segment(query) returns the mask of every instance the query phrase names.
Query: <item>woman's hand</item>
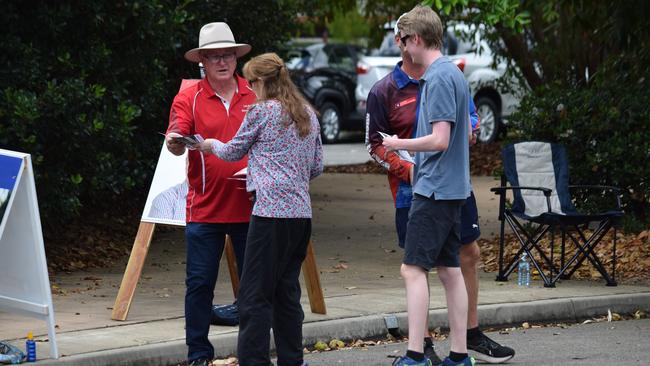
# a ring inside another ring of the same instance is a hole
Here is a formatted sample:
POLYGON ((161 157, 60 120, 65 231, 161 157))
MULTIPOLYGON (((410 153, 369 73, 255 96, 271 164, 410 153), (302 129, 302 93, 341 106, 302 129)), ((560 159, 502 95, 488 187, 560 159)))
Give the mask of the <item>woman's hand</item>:
POLYGON ((214 142, 219 141, 215 139, 205 139, 204 141, 196 144, 192 147, 204 153, 214 154, 213 149, 212 151, 212 146, 214 142))

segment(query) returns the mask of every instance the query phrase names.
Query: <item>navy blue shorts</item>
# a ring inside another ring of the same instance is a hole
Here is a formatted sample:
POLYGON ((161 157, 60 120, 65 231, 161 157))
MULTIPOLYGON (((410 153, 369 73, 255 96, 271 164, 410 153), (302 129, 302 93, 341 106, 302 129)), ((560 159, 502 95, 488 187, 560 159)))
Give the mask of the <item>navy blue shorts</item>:
MULTIPOLYGON (((480 237, 480 230, 476 200, 472 190, 470 197, 467 198, 461 209, 461 244, 464 245, 472 243, 480 237)), ((398 244, 400 248, 404 248, 409 212, 410 208, 396 208, 395 217, 395 221, 398 238, 398 244)))
POLYGON ((480 230, 477 206, 473 190, 470 195, 466 200, 461 210, 461 243, 464 245, 469 244, 477 240, 480 236, 480 230))

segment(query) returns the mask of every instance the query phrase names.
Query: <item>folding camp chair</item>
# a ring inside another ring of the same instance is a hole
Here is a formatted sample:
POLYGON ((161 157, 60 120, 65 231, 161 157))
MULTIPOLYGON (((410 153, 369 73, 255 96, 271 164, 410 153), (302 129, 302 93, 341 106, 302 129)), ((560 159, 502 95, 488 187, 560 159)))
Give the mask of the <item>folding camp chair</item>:
POLYGON ((623 215, 620 202, 620 191, 617 187, 590 185, 570 186, 568 161, 564 147, 558 144, 539 142, 522 142, 508 145, 502 151, 504 173, 501 177, 501 186, 490 190, 500 196, 499 209, 499 220, 501 221, 497 281, 505 281, 517 266, 520 256, 525 252, 542 279, 545 287, 554 287, 557 279, 568 279, 587 260, 604 278, 608 286, 616 286, 615 276, 616 256, 616 224, 623 215), (577 212, 570 194, 571 190, 590 190, 601 195, 614 193, 616 206, 614 210, 592 214, 577 212), (594 250, 611 228, 615 229, 612 249, 612 268, 610 274, 594 250), (516 255, 505 264, 504 232, 506 221, 518 240, 520 247, 516 255), (560 262, 557 266, 553 256, 555 249, 555 233, 558 228, 561 234, 560 262), (547 233, 551 235, 549 256, 543 251, 541 241, 547 233), (565 257, 567 240, 575 246, 576 251, 567 262, 565 257), (510 189, 514 195, 512 205, 506 205, 506 193, 510 189), (597 227, 588 238, 585 231, 591 223, 598 223, 597 227), (546 264, 547 272, 543 271, 542 264, 546 264))

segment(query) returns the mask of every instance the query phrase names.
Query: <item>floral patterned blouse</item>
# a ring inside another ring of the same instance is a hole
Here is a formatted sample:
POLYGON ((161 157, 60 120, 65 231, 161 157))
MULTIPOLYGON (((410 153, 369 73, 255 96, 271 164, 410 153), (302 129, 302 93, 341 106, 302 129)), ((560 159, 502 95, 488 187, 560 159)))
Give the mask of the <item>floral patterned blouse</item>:
POLYGON ((309 108, 311 123, 311 132, 303 138, 299 136, 294 124, 287 125, 288 116, 278 100, 267 100, 252 106, 237 133, 227 144, 217 140, 212 145, 212 151, 220 158, 227 161, 237 161, 248 153, 247 191, 254 192, 256 196, 252 214, 258 216, 276 218, 311 218, 312 214, 309 187, 310 180, 321 174, 323 169, 322 149, 319 124, 315 113, 309 108))

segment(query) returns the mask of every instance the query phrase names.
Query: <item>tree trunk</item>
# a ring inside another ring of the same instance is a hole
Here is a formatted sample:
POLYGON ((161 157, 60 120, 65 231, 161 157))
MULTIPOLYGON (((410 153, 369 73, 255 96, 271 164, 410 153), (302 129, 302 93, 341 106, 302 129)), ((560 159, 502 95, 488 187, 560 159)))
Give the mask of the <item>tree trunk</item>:
POLYGON ((508 29, 500 25, 496 25, 497 32, 498 32, 505 44, 509 55, 515 62, 518 67, 521 71, 529 86, 534 90, 543 85, 544 81, 535 69, 534 63, 528 51, 524 38, 522 34, 515 34, 508 29))

